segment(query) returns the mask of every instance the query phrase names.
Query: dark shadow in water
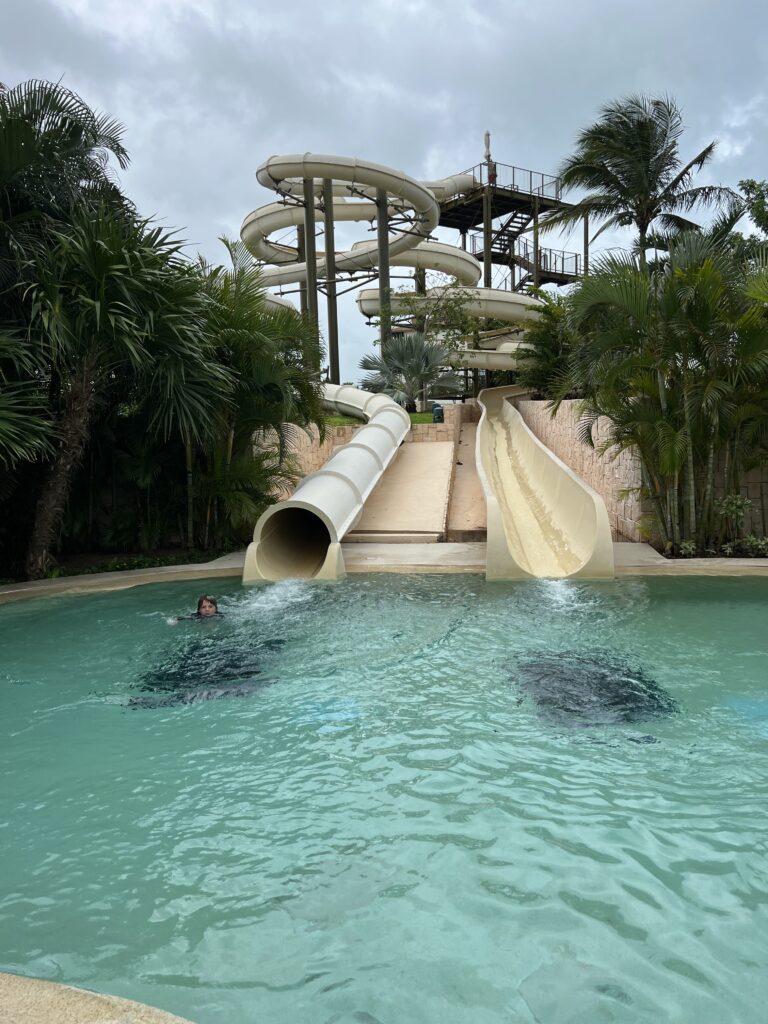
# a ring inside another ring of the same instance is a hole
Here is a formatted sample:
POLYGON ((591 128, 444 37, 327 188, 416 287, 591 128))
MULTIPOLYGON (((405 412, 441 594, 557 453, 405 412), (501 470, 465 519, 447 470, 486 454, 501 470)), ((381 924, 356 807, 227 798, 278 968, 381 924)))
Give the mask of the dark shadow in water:
MULTIPOLYGON (((609 654, 599 653, 589 655, 567 651, 532 655, 518 660, 514 680, 520 694, 531 698, 540 717, 546 722, 560 726, 587 727, 619 725, 641 722, 677 713, 680 709, 678 702, 640 667, 634 666, 624 659, 609 654)), ((637 742, 654 742, 653 737, 640 737, 637 742)))
POLYGON ((252 696, 277 681, 261 677, 261 663, 263 656, 281 649, 286 641, 279 639, 257 641, 247 640, 238 632, 194 638, 174 653, 173 657, 142 675, 136 686, 143 694, 130 698, 127 706, 133 708, 165 708, 173 706, 192 704, 215 699, 252 696))

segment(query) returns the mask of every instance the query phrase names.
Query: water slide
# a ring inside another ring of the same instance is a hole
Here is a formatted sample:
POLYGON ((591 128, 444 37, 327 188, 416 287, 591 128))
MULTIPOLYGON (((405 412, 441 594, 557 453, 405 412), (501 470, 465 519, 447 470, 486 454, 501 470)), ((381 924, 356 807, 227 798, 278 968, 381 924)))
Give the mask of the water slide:
POLYGON ((338 450, 318 471, 305 477, 290 498, 270 506, 257 521, 252 542, 247 549, 243 577, 244 583, 288 578, 340 579, 345 575, 341 541, 360 519, 366 500, 395 456, 411 425, 409 415, 388 396, 366 392, 347 385, 326 384, 324 402, 336 414, 353 416, 367 422, 356 433, 352 441, 338 450))
POLYGON ((487 514, 487 548, 486 579, 587 577, 592 579, 614 576, 613 548, 608 515, 602 498, 534 436, 515 407, 514 400, 528 394, 523 387, 485 388, 477 398, 482 410, 476 443, 476 464, 486 500, 487 514))
MULTIPOLYGON (((388 238, 390 265, 437 271, 453 276, 462 289, 465 309, 473 315, 501 320, 517 326, 537 316, 538 299, 517 293, 477 287, 482 270, 476 258, 454 246, 428 240, 439 220, 439 202, 475 186, 470 174, 421 183, 400 171, 358 159, 312 154, 271 157, 257 169, 257 180, 284 198, 256 210, 245 219, 240 234, 249 251, 268 264, 262 275, 267 288, 305 283, 308 273, 297 247, 271 240, 270 235, 304 223, 304 183, 311 180, 315 220, 323 219, 323 181, 331 180, 334 220, 375 222, 379 190, 386 191, 389 216, 401 230, 394 230, 388 238)), ((488 578, 614 575, 610 529, 603 501, 531 434, 514 407, 509 389, 490 389, 480 394, 483 411, 477 442, 478 469, 488 505, 488 578)), ((390 399, 346 386, 326 385, 326 401, 331 407, 367 421, 350 444, 338 451, 319 472, 304 478, 292 497, 269 508, 258 521, 246 557, 244 583, 290 577, 335 579, 345 575, 341 541, 360 518, 366 500, 397 453, 410 425, 409 417, 390 399)), ((462 349, 452 355, 452 365, 504 370, 514 369, 519 341, 501 340, 491 349, 462 349)), ((336 274, 373 272, 379 263, 379 242, 374 238, 333 254, 336 274)), ((434 288, 417 297, 394 292, 389 303, 393 314, 414 308, 414 303, 435 304, 444 298, 445 288, 434 288)), ((378 315, 379 289, 362 289, 357 303, 364 316, 378 315)), ((325 252, 316 251, 317 275, 325 273, 325 252)), ((286 298, 272 294, 269 302, 276 307, 293 306, 286 298)))

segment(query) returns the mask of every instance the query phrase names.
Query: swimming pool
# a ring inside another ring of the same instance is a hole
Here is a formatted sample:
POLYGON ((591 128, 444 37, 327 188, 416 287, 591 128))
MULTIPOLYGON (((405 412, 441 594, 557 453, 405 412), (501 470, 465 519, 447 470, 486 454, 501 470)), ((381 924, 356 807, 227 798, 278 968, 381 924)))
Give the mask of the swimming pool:
POLYGON ((168 624, 168 617, 193 607, 201 584, 169 584, 0 607, 0 968, 136 998, 206 1024, 250 1022, 474 1022, 753 1022, 763 1018, 768 997, 768 875, 765 805, 768 770, 768 581, 749 579, 626 579, 603 583, 556 581, 492 585, 475 576, 358 576, 331 587, 289 582, 252 590, 216 581, 224 622, 168 624), (624 672, 646 682, 672 703, 634 722, 542 702, 537 663, 578 681, 624 672), (213 690, 243 685, 248 696, 204 699, 213 690))

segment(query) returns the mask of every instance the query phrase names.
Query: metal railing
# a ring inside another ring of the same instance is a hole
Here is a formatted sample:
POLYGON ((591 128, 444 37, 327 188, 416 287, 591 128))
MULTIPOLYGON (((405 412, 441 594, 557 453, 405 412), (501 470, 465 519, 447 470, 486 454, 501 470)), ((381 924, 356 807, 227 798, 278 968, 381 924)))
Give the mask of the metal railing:
MULTIPOLYGON (((582 272, 582 255, 578 253, 539 247, 539 270, 545 274, 549 272, 560 275, 581 276, 582 272)), ((519 239, 516 250, 521 259, 533 266, 534 260, 534 245, 526 239, 519 239)))
POLYGON ((464 173, 472 175, 477 183, 484 186, 489 183, 498 187, 507 188, 523 193, 538 195, 557 200, 561 200, 562 190, 560 179, 556 176, 519 167, 491 161, 490 165, 484 162, 467 169, 464 173))
MULTIPOLYGON (((583 256, 578 253, 539 247, 539 271, 545 274, 549 273, 577 277, 582 275, 583 256)), ((528 239, 518 237, 513 232, 501 230, 493 235, 492 250, 497 254, 501 253, 511 260, 513 256, 522 263, 528 264, 532 271, 534 263, 534 246, 528 239)), ((483 235, 479 232, 469 235, 469 252, 482 259, 484 251, 483 235)))

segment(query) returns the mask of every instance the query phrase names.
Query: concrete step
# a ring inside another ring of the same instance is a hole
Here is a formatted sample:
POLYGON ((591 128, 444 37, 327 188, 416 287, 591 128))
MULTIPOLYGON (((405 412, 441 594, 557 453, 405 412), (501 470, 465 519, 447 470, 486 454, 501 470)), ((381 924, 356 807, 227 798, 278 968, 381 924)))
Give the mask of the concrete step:
POLYGON ((487 529, 483 528, 467 529, 463 529, 459 528, 453 529, 449 527, 446 533, 446 542, 453 543, 485 543, 487 539, 487 529))
POLYGON ((397 531, 351 531, 344 538, 344 543, 374 543, 409 544, 440 543, 445 538, 442 532, 397 531))

